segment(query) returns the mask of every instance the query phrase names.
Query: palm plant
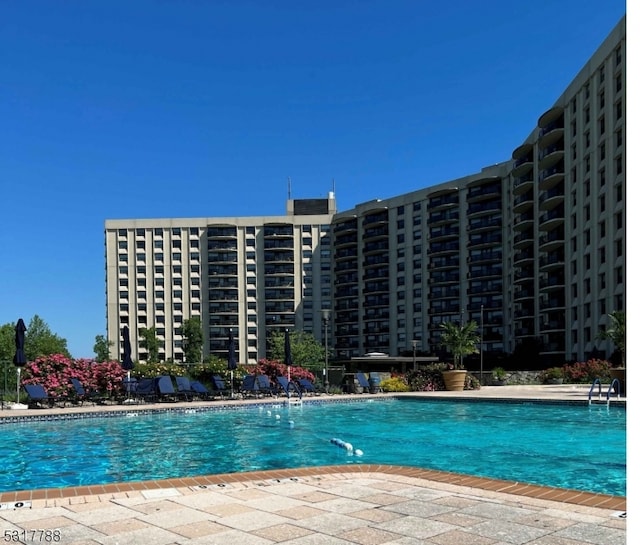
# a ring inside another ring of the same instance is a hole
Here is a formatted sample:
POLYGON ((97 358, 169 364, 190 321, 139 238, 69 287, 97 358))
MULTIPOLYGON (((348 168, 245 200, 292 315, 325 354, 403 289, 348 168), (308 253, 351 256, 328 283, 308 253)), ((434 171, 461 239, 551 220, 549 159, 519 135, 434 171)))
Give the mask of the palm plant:
POLYGON ((620 350, 621 358, 623 368, 625 365, 625 337, 626 333, 625 328, 625 313, 622 311, 614 311, 608 315, 610 320, 610 324, 608 328, 603 330, 599 333, 598 338, 604 340, 608 340, 612 342, 616 348, 620 350))
POLYGON ((443 331, 441 335, 441 344, 454 356, 454 369, 463 369, 463 357, 472 354, 479 352, 477 345, 480 341, 480 335, 477 333, 478 325, 473 319, 465 324, 459 324, 452 322, 446 322, 441 324, 443 331))

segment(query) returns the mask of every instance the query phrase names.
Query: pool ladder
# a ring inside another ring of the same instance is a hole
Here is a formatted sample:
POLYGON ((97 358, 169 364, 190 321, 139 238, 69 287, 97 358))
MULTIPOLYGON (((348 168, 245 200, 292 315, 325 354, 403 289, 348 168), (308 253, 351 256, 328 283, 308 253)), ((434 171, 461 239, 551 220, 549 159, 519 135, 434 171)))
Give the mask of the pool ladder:
POLYGON ((287 404, 290 405, 302 405, 302 392, 299 386, 293 381, 289 381, 286 388, 287 404), (297 394, 297 398, 291 395, 290 388, 297 394))
MULTIPOLYGON (((602 396, 602 384, 600 379, 596 378, 593 382, 590 389, 589 394, 589 405, 591 405, 592 401, 595 401, 603 403, 602 396), (598 396, 597 400, 592 400, 592 397, 596 384, 598 385, 598 396)), ((618 400, 620 397, 620 383, 618 379, 614 378, 611 382, 607 391, 606 398, 606 403, 609 407, 612 391, 614 391, 618 400)))

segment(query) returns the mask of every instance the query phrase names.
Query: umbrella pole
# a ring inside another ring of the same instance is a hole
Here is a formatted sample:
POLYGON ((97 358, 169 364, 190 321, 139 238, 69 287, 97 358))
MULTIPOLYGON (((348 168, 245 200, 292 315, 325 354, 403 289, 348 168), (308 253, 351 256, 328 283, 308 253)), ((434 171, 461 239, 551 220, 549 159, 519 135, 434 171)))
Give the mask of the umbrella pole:
POLYGON ((233 370, 231 370, 231 374, 230 389, 230 396, 232 400, 233 398, 233 370))
POLYGON ((21 371, 21 367, 18 366, 17 369, 17 387, 16 385, 17 391, 16 400, 16 404, 19 404, 20 400, 19 394, 20 382, 21 371))
POLYGON ((125 404, 131 404, 135 401, 131 398, 131 371, 127 369, 127 388, 126 386, 127 394, 127 399, 125 400, 125 404))

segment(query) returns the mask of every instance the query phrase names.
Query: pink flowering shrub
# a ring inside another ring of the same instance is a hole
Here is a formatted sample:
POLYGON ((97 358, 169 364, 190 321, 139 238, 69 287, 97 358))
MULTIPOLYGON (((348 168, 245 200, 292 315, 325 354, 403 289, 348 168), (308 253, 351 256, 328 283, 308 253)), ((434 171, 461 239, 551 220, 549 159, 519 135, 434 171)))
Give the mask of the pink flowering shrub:
POLYGON ((126 377, 127 373, 122 367, 119 361, 110 361, 98 363, 95 362, 91 364, 91 369, 96 390, 107 394, 111 397, 118 393, 123 392, 123 379, 126 377))
POLYGON ((607 360, 591 359, 585 362, 577 362, 570 364, 566 364, 562 369, 567 382, 574 383, 592 383, 595 378, 599 378, 610 379, 610 373, 611 365, 607 360))
MULTIPOLYGON (((269 376, 272 381, 276 382, 276 377, 280 376, 287 377, 287 366, 281 362, 273 360, 261 359, 258 363, 255 370, 256 374, 263 374, 269 376)), ((315 375, 309 371, 299 366, 289 366, 290 379, 294 381, 302 379, 306 379, 313 383, 315 380, 315 375)))
POLYGON ((110 394, 121 390, 123 377, 127 374, 116 361, 97 363, 89 359, 71 359, 59 353, 38 358, 25 366, 22 384, 41 384, 49 395, 60 397, 72 397, 75 391, 70 382, 71 378, 77 378, 87 391, 96 390, 110 394))

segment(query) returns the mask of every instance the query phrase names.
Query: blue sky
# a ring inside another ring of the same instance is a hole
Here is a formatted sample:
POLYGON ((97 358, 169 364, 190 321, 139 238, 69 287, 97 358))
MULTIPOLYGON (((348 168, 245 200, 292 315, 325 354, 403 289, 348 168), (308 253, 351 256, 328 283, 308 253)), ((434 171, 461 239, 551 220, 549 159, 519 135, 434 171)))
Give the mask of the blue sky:
POLYGON ((0 8, 0 170, 3 188, 0 221, 0 325, 38 315, 67 342, 73 357, 92 357, 95 335, 106 334, 103 224, 105 219, 284 215, 290 177, 293 198, 324 197, 335 185, 338 210, 346 210, 363 201, 394 196, 477 172, 484 166, 505 161, 534 128, 539 116, 550 107, 627 10, 623 0, 466 1, 438 2, 397 0, 283 1, 34 1, 4 2, 0 8))

